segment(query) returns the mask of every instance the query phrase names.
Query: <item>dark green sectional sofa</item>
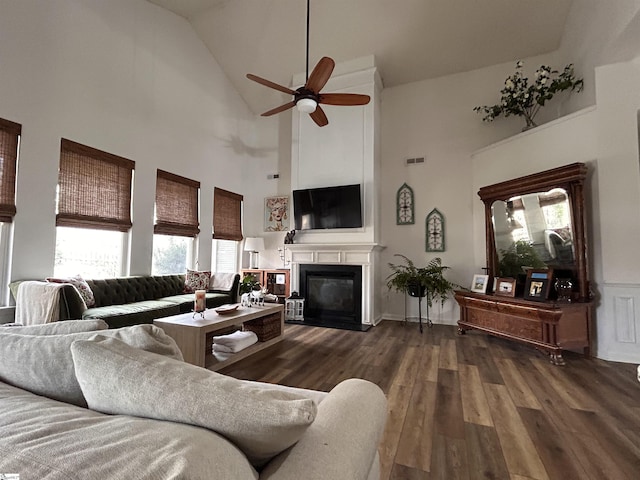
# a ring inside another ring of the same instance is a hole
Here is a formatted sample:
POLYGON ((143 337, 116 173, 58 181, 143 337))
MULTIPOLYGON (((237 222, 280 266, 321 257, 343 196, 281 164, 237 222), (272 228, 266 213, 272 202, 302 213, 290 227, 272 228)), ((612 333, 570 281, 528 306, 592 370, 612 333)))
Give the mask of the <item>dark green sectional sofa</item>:
MULTIPOLYGON (((60 320, 96 318, 103 319, 112 329, 139 324, 152 323, 155 319, 192 311, 194 300, 194 293, 183 293, 185 280, 185 275, 162 275, 158 276, 134 276, 92 280, 86 280, 95 297, 96 305, 86 309, 77 289, 68 283, 61 289, 60 306, 60 320)), ((213 308, 224 304, 237 303, 240 275, 236 274, 231 290, 209 290, 206 294, 206 308, 213 308)))

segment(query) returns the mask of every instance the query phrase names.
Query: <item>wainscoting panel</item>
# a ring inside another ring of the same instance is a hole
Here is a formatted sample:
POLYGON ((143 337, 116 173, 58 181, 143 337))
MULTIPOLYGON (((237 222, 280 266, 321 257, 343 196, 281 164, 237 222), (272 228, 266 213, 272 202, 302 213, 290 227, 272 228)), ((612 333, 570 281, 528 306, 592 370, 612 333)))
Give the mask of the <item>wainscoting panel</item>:
POLYGON ((640 339, 638 334, 640 330, 640 285, 634 284, 605 284, 602 290, 601 302, 598 307, 596 316, 597 346, 597 356, 603 359, 623 362, 640 363, 640 339))
POLYGON ((618 342, 629 343, 635 343, 637 342, 635 330, 635 316, 634 297, 630 296, 614 296, 614 318, 616 329, 616 339, 618 342))

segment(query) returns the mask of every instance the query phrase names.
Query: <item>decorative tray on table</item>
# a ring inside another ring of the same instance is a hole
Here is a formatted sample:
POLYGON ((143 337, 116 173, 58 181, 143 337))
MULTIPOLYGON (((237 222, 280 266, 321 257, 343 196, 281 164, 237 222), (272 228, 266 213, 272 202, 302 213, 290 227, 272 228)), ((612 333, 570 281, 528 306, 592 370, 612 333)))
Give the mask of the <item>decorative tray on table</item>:
POLYGON ((220 306, 214 309, 216 313, 220 314, 221 315, 228 314, 233 312, 236 311, 239 305, 237 304, 228 304, 220 306))

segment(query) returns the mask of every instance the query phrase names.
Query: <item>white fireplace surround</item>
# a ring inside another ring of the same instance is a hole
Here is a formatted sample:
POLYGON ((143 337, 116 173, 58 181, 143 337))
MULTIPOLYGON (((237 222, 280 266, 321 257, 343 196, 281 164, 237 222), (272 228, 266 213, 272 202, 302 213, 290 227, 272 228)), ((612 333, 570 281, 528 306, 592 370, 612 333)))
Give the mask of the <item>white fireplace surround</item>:
POLYGON ((347 244, 295 244, 285 245, 290 254, 291 276, 291 291, 299 291, 299 268, 301 264, 348 265, 360 265, 362 269, 362 324, 371 325, 377 324, 381 319, 380 305, 374 290, 377 284, 376 280, 379 269, 379 262, 378 253, 383 247, 374 243, 351 243, 347 244))

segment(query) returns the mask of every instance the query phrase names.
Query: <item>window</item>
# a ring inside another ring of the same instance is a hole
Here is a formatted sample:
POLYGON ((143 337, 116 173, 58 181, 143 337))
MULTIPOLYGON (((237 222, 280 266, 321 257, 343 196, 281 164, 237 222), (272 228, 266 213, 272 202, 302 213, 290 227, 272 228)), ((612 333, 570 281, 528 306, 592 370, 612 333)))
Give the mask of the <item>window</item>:
POLYGON ((238 257, 238 242, 230 240, 213 240, 212 265, 212 272, 229 273, 233 273, 238 271, 237 261, 238 257))
MULTIPOLYGON (((4 119, 0 119, 0 274, 3 286, 6 287, 9 279, 8 266, 10 235, 10 225, 16 212, 15 197, 15 186, 17 163, 21 131, 21 125, 4 119)), ((8 290, 3 287, 0 291, 0 300, 2 304, 6 304, 8 300, 8 290)))
POLYGON ((125 263, 123 259, 127 258, 128 232, 132 224, 131 215, 131 197, 133 174, 135 162, 127 159, 64 139, 62 139, 59 172, 57 212, 56 219, 57 231, 54 276, 62 276, 80 274, 89 278, 101 278, 125 274, 125 263))
POLYGON ((243 239, 242 228, 242 208, 243 196, 215 187, 214 192, 213 240, 212 253, 212 271, 217 272, 236 272, 238 269, 238 242, 243 239))
POLYGON ((187 237, 156 234, 153 240, 153 252, 152 275, 160 275, 181 273, 185 273, 187 268, 187 260, 193 257, 193 239, 187 237))
POLYGON ((185 273, 187 267, 192 265, 194 256, 194 239, 199 233, 199 193, 200 183, 162 170, 157 170, 155 214, 152 275, 185 273))
POLYGON ((123 271, 122 259, 127 237, 125 233, 115 231, 68 227, 58 227, 56 233, 56 249, 54 271, 54 277, 69 277, 79 273, 90 278, 108 278, 122 275, 123 271))
POLYGON ((544 215, 547 229, 558 229, 567 228, 571 226, 569 204, 567 195, 564 189, 554 189, 546 193, 538 194, 540 206, 544 215))

